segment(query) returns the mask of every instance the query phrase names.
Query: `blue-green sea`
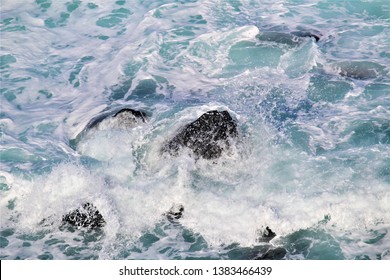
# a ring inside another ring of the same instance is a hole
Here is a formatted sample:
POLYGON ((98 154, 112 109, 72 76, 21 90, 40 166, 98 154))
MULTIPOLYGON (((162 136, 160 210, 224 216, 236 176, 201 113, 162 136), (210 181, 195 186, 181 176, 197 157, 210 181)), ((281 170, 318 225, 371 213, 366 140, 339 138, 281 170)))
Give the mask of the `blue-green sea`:
POLYGON ((390 2, 386 0, 256 0, 57 0, 1 0, 0 93, 0 259, 249 259, 264 258, 277 248, 285 253, 273 257, 285 259, 390 259, 390 2), (239 140, 217 160, 197 159, 185 150, 177 156, 162 155, 161 147, 183 127, 209 110, 226 110, 238 124, 239 140), (97 117, 114 112, 122 107, 146 112, 147 123, 124 129, 109 127, 81 137, 86 126, 97 117), (62 223, 62 216, 86 202, 92 203, 104 217, 105 226, 97 229, 73 227, 62 223), (168 220, 166 214, 175 204, 184 206, 183 216, 177 221, 168 220), (270 241, 260 237, 268 226, 277 235, 270 241))

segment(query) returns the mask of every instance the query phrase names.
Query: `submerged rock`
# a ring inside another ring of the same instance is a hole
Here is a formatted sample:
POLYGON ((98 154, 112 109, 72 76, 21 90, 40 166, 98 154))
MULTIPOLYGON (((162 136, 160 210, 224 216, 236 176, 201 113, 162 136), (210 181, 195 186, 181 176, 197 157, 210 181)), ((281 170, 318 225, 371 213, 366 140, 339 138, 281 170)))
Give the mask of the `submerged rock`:
POLYGON ((386 74, 385 66, 379 64, 374 62, 366 61, 345 61, 343 62, 335 63, 332 68, 336 68, 341 76, 347 77, 360 80, 365 80, 377 78, 378 76, 386 74))
POLYGON ((300 45, 305 40, 301 38, 312 38, 317 42, 320 40, 322 35, 318 32, 310 31, 298 31, 288 32, 268 31, 264 31, 255 37, 260 41, 271 42, 286 45, 292 47, 294 47, 300 45))
POLYGON ((265 31, 256 36, 257 39, 261 41, 276 43, 286 45, 292 47, 294 47, 299 45, 304 41, 299 37, 289 33, 278 32, 274 31, 265 31))
POLYGON ((86 129, 89 130, 93 128, 123 128, 123 129, 133 127, 141 122, 141 123, 146 122, 146 115, 144 112, 135 110, 128 108, 123 108, 115 113, 111 115, 112 114, 105 114, 97 117, 91 120, 89 124, 87 125, 86 129))
POLYGON ((197 158, 201 157, 205 159, 215 159, 220 157, 223 150, 230 148, 230 139, 238 137, 237 125, 230 115, 227 111, 215 111, 217 110, 207 112, 193 122, 187 125, 172 139, 162 148, 162 152, 167 152, 173 156, 177 156, 180 150, 185 147, 191 149, 197 158))
POLYGON ((96 207, 92 204, 87 202, 77 209, 70 212, 62 217, 63 222, 73 226, 80 227, 96 228, 103 227, 106 223, 103 217, 96 207))
POLYGON ((313 38, 317 43, 321 38, 323 36, 318 32, 315 33, 314 31, 296 31, 292 32, 292 34, 298 37, 304 38, 305 37, 313 38))
POLYGON ((100 115, 92 119, 86 126, 81 133, 78 134, 76 138, 70 141, 70 145, 73 149, 77 149, 79 142, 85 137, 96 131, 103 130, 118 129, 123 130, 132 128, 146 122, 147 118, 144 112, 128 108, 123 108, 118 111, 114 112, 107 112, 100 115))
POLYGON ((270 249, 265 253, 257 257, 253 259, 255 260, 279 260, 284 259, 287 253, 287 250, 281 247, 276 247, 278 248, 274 248, 270 249))

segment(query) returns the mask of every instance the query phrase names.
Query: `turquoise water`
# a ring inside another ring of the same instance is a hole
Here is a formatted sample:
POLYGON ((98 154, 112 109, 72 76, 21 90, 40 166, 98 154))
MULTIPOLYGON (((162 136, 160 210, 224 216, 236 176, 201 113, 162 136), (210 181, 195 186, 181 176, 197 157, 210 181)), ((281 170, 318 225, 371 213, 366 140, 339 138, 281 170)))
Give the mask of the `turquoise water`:
POLYGON ((0 259, 251 259, 262 255, 270 248, 283 247, 286 251, 285 259, 390 259, 390 3, 386 1, 265 1, 236 0, 228 1, 101 1, 6 0, 1 2, 0 46, 1 98, 0 127, 1 138, 0 161, 0 259), (234 149, 216 161, 196 160, 184 153, 177 157, 163 157, 160 152, 161 146, 181 128, 208 110, 227 110, 238 123, 241 137, 234 149), (125 130, 109 129, 91 132, 86 138, 77 138, 92 118, 124 107, 145 111, 149 117, 146 124, 125 130), (61 216, 85 202, 90 201, 99 209, 107 223, 99 230, 80 229, 61 225, 61 216), (176 203, 184 206, 184 216, 176 223, 170 223, 164 214, 176 203), (269 242, 260 239, 261 232, 268 226, 278 235, 269 242))

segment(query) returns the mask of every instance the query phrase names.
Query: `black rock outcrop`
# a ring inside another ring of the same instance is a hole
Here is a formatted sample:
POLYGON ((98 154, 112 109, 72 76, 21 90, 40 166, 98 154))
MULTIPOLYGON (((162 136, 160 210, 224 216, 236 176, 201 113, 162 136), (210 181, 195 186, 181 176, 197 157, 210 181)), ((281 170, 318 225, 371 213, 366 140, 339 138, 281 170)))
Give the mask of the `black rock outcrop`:
POLYGON ((197 158, 212 159, 216 159, 220 157, 223 150, 230 148, 230 139, 238 137, 237 125, 230 115, 227 111, 218 111, 214 110, 205 113, 195 121, 185 126, 175 137, 165 144, 162 150, 163 152, 167 152, 171 155, 176 156, 182 148, 186 147, 193 151, 193 152, 197 158))
POLYGON ((87 202, 80 207, 70 212, 62 217, 63 223, 78 227, 98 228, 103 227, 106 223, 102 215, 93 204, 87 202))
POLYGON ((259 239, 260 242, 268 242, 274 238, 275 236, 276 238, 276 233, 274 232, 267 226, 265 230, 262 233, 260 238, 259 239))

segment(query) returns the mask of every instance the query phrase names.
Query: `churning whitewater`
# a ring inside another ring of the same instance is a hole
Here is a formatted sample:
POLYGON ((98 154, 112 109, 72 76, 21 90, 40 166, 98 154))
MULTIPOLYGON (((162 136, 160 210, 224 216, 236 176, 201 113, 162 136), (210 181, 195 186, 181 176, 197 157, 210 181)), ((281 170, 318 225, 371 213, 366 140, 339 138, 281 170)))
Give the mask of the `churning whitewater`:
POLYGON ((1 3, 1 33, 0 66, 1 75, 0 150, 0 259, 390 259, 390 5, 389 1, 235 0, 170 0, 67 1, 34 0, 16 1, 6 0, 1 3))

